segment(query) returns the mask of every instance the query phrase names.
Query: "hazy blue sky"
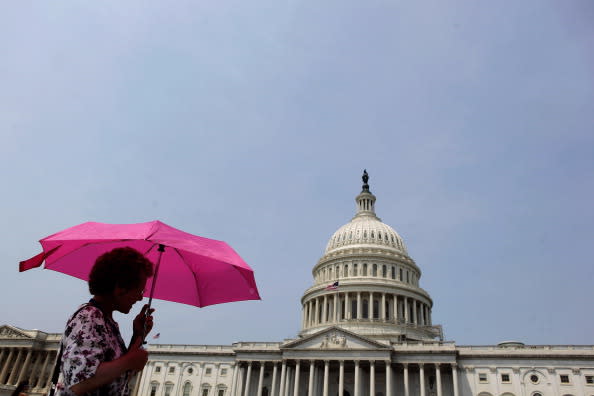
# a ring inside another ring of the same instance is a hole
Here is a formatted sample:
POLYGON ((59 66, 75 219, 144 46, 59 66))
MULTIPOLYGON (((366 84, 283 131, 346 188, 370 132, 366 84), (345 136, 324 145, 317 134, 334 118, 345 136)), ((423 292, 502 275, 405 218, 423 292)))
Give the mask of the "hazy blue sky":
MULTIPOLYGON (((594 344, 594 208, 594 2, 590 1, 337 1, 257 0, 201 1, 103 1, 99 2, 13 1, 0 5, 0 174, 2 183, 0 271, 1 323, 59 333, 68 315, 89 296, 84 282, 52 271, 34 270, 18 274, 18 262, 39 252, 38 239, 84 221, 131 223, 156 219, 195 234, 228 241, 254 269, 263 300, 221 305, 203 309, 157 301, 156 327, 163 343, 231 343, 237 341, 276 341, 296 335, 300 328, 300 296, 312 283, 311 269, 321 256, 331 234, 353 216, 363 168, 367 168, 378 215, 404 237, 410 254, 422 270, 421 286, 432 295, 434 323, 443 324, 446 338, 461 344, 491 344, 511 339, 533 344, 594 344)), ((122 328, 128 331, 127 317, 119 316, 122 328)))

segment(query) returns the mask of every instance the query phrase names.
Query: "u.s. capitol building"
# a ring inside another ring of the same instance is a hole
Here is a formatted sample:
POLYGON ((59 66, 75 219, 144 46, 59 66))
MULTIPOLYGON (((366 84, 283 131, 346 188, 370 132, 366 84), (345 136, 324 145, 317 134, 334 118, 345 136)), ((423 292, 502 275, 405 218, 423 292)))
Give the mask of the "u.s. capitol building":
MULTIPOLYGON (((302 298, 301 329, 296 338, 279 342, 238 342, 231 345, 149 345, 149 362, 134 386, 133 394, 146 396, 430 396, 594 396, 594 345, 527 345, 517 342, 508 342, 490 346, 459 346, 443 339, 442 327, 432 322, 432 300, 428 292, 420 287, 421 270, 409 255, 403 240, 394 229, 380 220, 375 213, 375 197, 369 189, 367 173, 363 173, 363 189, 356 198, 357 210, 355 216, 332 235, 323 255, 313 269, 314 284, 305 291, 302 298)), ((47 392, 48 371, 55 356, 59 335, 2 326, 0 330, 0 391, 12 389, 19 380, 26 379, 35 386, 32 395, 47 392)))

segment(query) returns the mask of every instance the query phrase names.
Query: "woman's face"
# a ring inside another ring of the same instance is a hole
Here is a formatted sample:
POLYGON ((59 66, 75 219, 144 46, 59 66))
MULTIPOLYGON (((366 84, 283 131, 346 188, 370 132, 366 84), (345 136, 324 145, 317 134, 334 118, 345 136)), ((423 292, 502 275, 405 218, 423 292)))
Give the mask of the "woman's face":
POLYGON ((130 289, 126 289, 118 287, 117 286, 115 291, 116 303, 116 310, 125 314, 129 313, 133 305, 137 302, 142 300, 146 284, 147 278, 142 278, 139 286, 130 289))

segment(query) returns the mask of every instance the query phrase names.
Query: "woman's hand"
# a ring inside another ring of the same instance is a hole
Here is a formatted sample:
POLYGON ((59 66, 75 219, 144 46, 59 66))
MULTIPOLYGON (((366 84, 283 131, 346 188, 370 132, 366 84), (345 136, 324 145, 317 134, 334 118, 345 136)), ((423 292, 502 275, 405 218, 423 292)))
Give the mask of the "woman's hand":
POLYGON ((152 314, 155 310, 152 308, 148 311, 148 304, 145 304, 138 315, 135 318, 133 322, 133 338, 139 337, 142 339, 152 330, 153 326, 153 319, 152 314))

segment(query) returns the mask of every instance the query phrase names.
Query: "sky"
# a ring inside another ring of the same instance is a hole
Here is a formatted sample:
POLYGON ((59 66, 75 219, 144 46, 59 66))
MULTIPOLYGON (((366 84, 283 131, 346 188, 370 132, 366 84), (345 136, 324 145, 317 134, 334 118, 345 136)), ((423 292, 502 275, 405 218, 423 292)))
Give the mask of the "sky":
MULTIPOLYGON (((296 337, 300 329, 302 293, 313 284, 312 271, 332 234, 355 215, 355 197, 361 190, 361 172, 367 168, 379 218, 399 232, 422 273, 420 284, 433 298, 433 324, 442 324, 446 339, 461 345, 488 345, 511 339, 531 344, 594 344, 594 242, 594 3, 590 1, 447 1, 345 0, 112 1, 4 2, 0 14, 0 174, 2 181, 0 272, 0 324, 60 333, 69 314, 89 298, 86 282, 43 268, 18 273, 18 262, 40 252, 39 239, 82 222, 130 223, 159 220, 187 232, 228 242, 253 269, 262 299, 201 308, 156 300, 155 331, 161 333, 160 344, 229 344, 240 341, 277 341, 296 337)), ((131 316, 118 315, 123 334, 129 336, 131 316)))

